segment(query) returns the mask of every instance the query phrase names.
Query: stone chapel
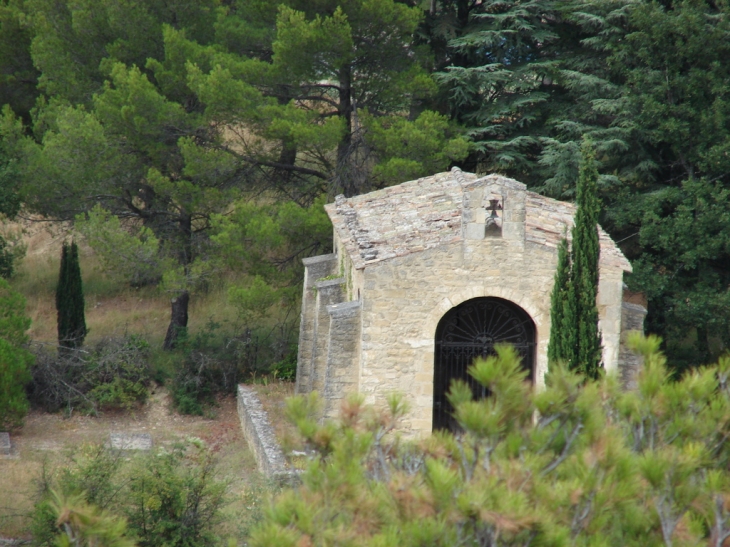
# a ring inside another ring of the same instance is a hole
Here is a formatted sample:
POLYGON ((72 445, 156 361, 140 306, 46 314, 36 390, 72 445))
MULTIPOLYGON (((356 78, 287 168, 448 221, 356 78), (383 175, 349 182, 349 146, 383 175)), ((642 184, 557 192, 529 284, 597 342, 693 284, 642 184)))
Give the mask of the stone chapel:
MULTIPOLYGON (((325 207, 334 227, 333 253, 306 259, 296 383, 297 394, 317 390, 325 401, 325 416, 335 416, 348 393, 360 392, 368 403, 380 404, 391 391, 403 393, 410 407, 403 426, 410 433, 420 435, 452 426, 449 405, 445 395, 453 378, 470 379, 465 370, 477 356, 488 355, 496 342, 509 342, 517 348, 530 379, 537 388, 544 384, 550 328, 550 299, 557 263, 557 247, 562 237, 570 234, 575 206, 527 191, 525 184, 497 175, 480 176, 455 169, 348 199, 341 196, 325 207)), ((643 329, 644 307, 624 301, 623 272, 632 272, 630 263, 606 233, 599 227, 600 248, 598 306, 606 372, 618 372, 625 383, 631 383, 637 367, 636 359, 623 347, 624 332, 643 329)), ((479 386, 472 385, 477 397, 479 386)))

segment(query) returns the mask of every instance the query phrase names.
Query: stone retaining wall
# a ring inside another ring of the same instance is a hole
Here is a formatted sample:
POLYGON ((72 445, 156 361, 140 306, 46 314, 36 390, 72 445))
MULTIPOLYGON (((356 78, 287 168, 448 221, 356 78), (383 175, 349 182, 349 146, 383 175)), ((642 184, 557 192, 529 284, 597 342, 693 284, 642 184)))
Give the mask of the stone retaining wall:
POLYGON ((247 386, 239 385, 237 397, 238 403, 238 412, 244 436, 255 457, 260 471, 268 477, 285 482, 291 481, 294 476, 277 441, 266 412, 263 408, 255 391, 247 386))

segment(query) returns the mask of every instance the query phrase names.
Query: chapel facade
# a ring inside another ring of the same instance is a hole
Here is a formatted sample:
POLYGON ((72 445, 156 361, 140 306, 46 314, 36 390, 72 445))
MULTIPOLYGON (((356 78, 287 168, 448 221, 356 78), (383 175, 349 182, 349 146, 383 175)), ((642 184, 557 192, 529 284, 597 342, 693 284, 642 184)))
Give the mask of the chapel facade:
MULTIPOLYGON (((348 393, 362 393, 369 404, 381 404, 390 392, 402 392, 410 409, 402 427, 414 435, 453 426, 446 394, 453 378, 470 379, 465 370, 479 355, 489 355, 498 341, 515 345, 530 381, 539 389, 547 371, 547 346, 550 335, 550 299, 557 263, 557 248, 562 237, 569 236, 576 207, 526 190, 526 185, 499 175, 479 176, 456 169, 348 199, 341 196, 325 207, 334 227, 333 254, 304 259, 305 268, 296 385, 297 394, 317 390, 325 401, 325 416, 335 416, 348 393)), ((603 346, 603 361, 606 372, 619 372, 625 384, 632 384, 639 364, 623 344, 627 331, 643 329, 644 307, 624 301, 623 272, 632 272, 630 263, 606 233, 599 227, 600 245, 598 307, 603 346)), ((471 385, 476 396, 480 396, 479 385, 471 385)))

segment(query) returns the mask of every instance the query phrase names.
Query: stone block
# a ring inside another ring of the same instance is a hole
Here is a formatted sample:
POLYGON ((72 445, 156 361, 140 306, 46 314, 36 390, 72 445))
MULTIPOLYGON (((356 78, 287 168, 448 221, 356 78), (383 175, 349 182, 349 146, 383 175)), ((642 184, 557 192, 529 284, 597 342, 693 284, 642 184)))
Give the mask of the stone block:
POLYGON ((146 433, 133 433, 115 432, 110 434, 109 441, 109 448, 116 450, 139 450, 146 451, 151 450, 153 444, 151 435, 146 433))
POLYGON ((522 223, 514 222, 503 222, 502 232, 504 239, 520 240, 524 240, 524 226, 522 223))
POLYGON ((484 239, 485 229, 484 224, 474 223, 467 223, 465 230, 465 238, 471 240, 480 240, 484 239))
POLYGON ((5 432, 0 432, 0 455, 11 455, 11 444, 10 437, 9 433, 5 432))

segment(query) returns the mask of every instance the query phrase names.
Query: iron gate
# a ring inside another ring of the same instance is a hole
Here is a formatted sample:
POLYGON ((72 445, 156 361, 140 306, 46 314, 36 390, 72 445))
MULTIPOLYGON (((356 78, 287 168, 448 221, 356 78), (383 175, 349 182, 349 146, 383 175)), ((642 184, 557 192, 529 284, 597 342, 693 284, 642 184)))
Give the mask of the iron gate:
POLYGON ((437 327, 435 345, 433 429, 444 429, 457 430, 458 426, 452 415, 453 410, 446 396, 452 381, 458 379, 464 380, 471 388, 476 399, 488 396, 487 389, 480 385, 467 373, 467 369, 477 357, 485 357, 494 354, 494 345, 501 342, 512 344, 521 356, 523 367, 529 371, 529 379, 533 381, 533 372, 536 330, 532 319, 522 308, 506 300, 490 297, 471 299, 453 308, 443 316, 437 327))

